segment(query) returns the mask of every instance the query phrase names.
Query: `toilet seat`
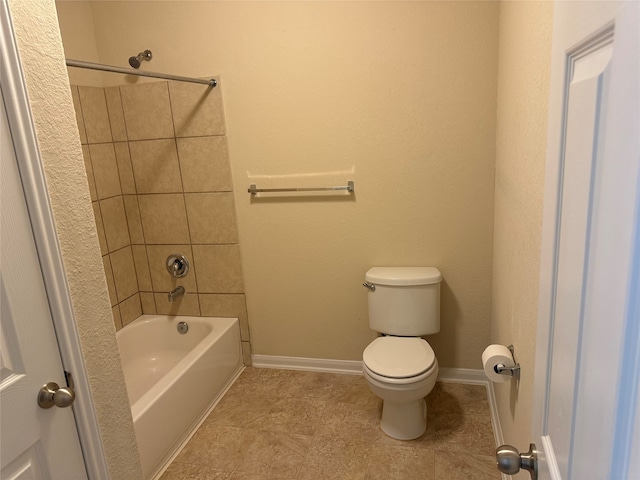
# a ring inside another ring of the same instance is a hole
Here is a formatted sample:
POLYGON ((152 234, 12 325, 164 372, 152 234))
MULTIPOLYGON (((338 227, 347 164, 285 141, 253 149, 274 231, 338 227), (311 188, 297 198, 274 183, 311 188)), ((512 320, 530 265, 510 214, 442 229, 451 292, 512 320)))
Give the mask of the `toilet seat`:
POLYGON ((405 337, 385 336, 376 338, 363 352, 363 366, 371 376, 383 382, 396 383, 413 383, 427 377, 431 374, 436 363, 435 355, 429 344, 423 339, 419 337, 405 337))

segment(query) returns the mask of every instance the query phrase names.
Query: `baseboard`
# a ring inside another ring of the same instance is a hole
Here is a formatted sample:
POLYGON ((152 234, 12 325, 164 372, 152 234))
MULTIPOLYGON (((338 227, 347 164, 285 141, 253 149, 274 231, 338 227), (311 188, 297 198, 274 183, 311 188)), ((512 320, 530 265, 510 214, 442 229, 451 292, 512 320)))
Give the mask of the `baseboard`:
POLYGON ((440 366, 438 376, 438 381, 446 383, 458 383, 480 385, 486 385, 490 382, 485 375, 483 370, 477 369, 449 368, 441 367, 440 366))
MULTIPOLYGON (((252 354, 253 367, 260 368, 274 368, 347 374, 362 374, 362 361, 356 361, 309 358, 252 354)), ((497 446, 502 445, 504 441, 499 419, 493 383, 489 381, 481 369, 439 368, 438 381, 443 382, 484 385, 486 389, 495 441, 497 446)), ((503 480, 511 478, 503 475, 503 480)))
POLYGON ((356 361, 312 358, 300 357, 276 356, 268 355, 252 354, 252 366, 258 368, 276 368, 294 370, 312 371, 345 374, 353 374, 362 375, 362 361, 356 361))

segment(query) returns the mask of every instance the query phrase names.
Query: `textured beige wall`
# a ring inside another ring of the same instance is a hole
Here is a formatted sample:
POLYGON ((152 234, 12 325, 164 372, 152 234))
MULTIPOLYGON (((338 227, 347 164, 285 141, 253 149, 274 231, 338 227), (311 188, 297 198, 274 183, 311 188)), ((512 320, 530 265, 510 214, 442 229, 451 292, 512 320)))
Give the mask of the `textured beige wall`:
MULTIPOLYGON (((490 339, 490 317, 498 15, 498 4, 494 2, 91 2, 97 46, 101 62, 126 66, 127 58, 148 47, 155 55, 147 69, 191 76, 221 75, 252 341, 254 353, 357 360, 373 335, 367 324, 366 290, 360 285, 368 267, 376 265, 434 265, 443 271, 442 332, 430 339, 442 366, 479 368, 481 351, 490 339), (337 184, 354 179, 357 193, 352 197, 252 201, 245 191, 251 182, 264 187, 337 184)), ((123 77, 111 74, 104 82, 123 83, 123 77)))
POLYGON ((96 413, 100 428, 111 478, 127 480, 141 477, 141 473, 129 404, 118 354, 98 242, 93 221, 93 216, 67 74, 63 61, 63 50, 53 1, 10 0, 9 5, 14 25, 40 151, 44 168, 70 292, 96 413))
MULTIPOLYGON (((494 229, 492 325, 492 343, 514 344, 517 361, 522 365, 522 376, 519 386, 514 382, 495 385, 501 423, 505 441, 524 449, 531 440, 530 436, 538 298, 539 266, 543 202, 543 182, 545 158, 551 46, 553 2, 502 2, 500 8, 500 43, 499 56, 497 136, 494 229)), ((528 478, 526 471, 521 478, 528 478)))

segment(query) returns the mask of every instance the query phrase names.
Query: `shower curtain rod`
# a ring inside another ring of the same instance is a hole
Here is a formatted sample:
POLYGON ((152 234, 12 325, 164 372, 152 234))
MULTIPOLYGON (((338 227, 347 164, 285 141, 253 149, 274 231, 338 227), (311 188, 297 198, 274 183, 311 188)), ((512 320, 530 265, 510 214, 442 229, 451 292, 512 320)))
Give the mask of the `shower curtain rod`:
POLYGON ((131 75, 151 77, 184 82, 188 82, 209 85, 211 88, 217 86, 217 80, 213 79, 208 80, 193 78, 161 73, 137 70, 133 69, 95 63, 70 59, 66 59, 66 65, 72 67, 97 70, 131 75))

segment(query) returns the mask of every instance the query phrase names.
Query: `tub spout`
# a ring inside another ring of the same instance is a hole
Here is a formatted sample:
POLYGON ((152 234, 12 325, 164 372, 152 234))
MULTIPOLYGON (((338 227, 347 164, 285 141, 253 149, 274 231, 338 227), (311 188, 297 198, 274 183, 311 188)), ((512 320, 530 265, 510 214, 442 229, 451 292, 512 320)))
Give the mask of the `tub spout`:
POLYGON ((184 295, 185 293, 185 289, 183 286, 179 286, 174 289, 168 293, 168 302, 172 302, 177 298, 184 295))

